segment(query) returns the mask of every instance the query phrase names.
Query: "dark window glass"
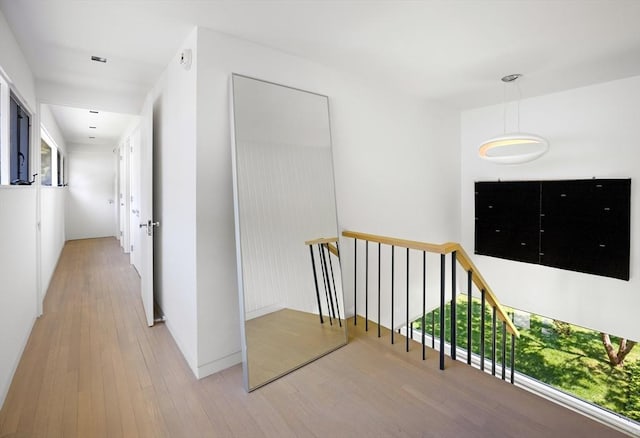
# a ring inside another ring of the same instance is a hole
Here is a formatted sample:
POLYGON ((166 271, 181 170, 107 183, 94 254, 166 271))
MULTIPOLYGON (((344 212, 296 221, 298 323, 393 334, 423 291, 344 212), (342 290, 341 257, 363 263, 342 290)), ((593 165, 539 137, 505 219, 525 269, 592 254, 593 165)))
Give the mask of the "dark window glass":
POLYGON ((57 176, 58 186, 63 186, 63 168, 62 157, 60 152, 58 149, 57 154, 57 176))
POLYGON ((11 184, 28 184, 30 180, 29 167, 29 128, 30 122, 28 114, 12 96, 10 99, 10 180, 11 184))

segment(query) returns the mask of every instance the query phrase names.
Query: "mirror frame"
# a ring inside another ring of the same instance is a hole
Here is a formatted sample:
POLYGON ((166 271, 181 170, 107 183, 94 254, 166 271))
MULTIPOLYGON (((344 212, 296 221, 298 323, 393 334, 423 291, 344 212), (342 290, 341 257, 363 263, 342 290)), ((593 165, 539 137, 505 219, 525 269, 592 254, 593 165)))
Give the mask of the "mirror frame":
MULTIPOLYGON (((333 200, 335 213, 336 237, 339 237, 339 225, 335 181, 335 169, 333 163, 333 139, 331 129, 330 104, 329 97, 322 94, 274 82, 236 73, 232 73, 229 80, 230 122, 230 130, 234 211, 238 296, 239 302, 240 332, 242 352, 243 384, 246 391, 251 392, 320 358, 346 345, 348 341, 348 333, 346 321, 346 315, 343 315, 344 323, 342 327, 345 339, 337 345, 312 357, 290 369, 254 386, 250 386, 249 377, 249 369, 246 332, 245 290, 240 219, 240 205, 238 184, 237 135, 234 78, 248 79, 324 98, 326 102, 327 117, 329 133, 329 150, 331 165, 331 175, 333 179, 333 200)), ((340 266, 339 280, 341 285, 341 294, 342 304, 344 311, 344 296, 342 267, 340 266)))

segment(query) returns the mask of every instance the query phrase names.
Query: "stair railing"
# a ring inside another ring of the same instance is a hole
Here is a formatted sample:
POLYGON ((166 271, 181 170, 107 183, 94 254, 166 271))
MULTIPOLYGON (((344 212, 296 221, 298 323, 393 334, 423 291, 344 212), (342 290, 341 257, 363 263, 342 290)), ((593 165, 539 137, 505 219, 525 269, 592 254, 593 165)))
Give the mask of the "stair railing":
MULTIPOLYGON (((391 317, 390 328, 392 345, 394 341, 394 324, 395 294, 394 285, 396 248, 406 249, 406 326, 407 330, 406 343, 406 351, 409 351, 409 332, 413 324, 409 319, 409 265, 410 249, 423 251, 422 271, 422 359, 426 360, 425 345, 426 283, 426 254, 440 254, 439 353, 439 366, 442 371, 445 367, 445 324, 446 256, 450 253, 451 263, 451 283, 452 297, 450 309, 450 357, 457 361, 456 329, 457 315, 456 302, 457 278, 456 267, 458 263, 467 274, 467 364, 472 365, 472 294, 474 285, 480 293, 481 305, 480 340, 480 370, 485 370, 485 315, 487 303, 491 309, 491 346, 491 373, 496 376, 496 344, 497 322, 501 320, 502 340, 502 380, 506 380, 506 333, 510 334, 510 382, 514 383, 515 341, 519 336, 518 330, 490 287, 461 245, 453 242, 434 244, 350 231, 343 231, 342 236, 354 239, 354 325, 357 324, 358 241, 365 241, 365 330, 368 331, 369 316, 368 312, 369 290, 369 243, 377 243, 378 259, 377 271, 378 277, 378 312, 377 317, 378 337, 380 337, 380 302, 381 245, 391 246, 391 317)), ((432 341, 435 337, 435 323, 432 322, 432 341)))

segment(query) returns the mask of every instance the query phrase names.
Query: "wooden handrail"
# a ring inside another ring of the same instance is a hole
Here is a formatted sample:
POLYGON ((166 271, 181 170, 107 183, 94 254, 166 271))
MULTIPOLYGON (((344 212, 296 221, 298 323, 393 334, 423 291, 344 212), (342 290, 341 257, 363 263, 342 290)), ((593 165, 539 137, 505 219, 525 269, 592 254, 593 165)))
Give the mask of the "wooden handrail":
POLYGON ((451 242, 440 244, 435 244, 408 240, 351 231, 345 231, 341 234, 345 237, 391 245, 403 248, 407 248, 439 254, 447 254, 456 251, 456 259, 466 272, 471 271, 473 282, 479 290, 485 290, 485 298, 491 306, 496 307, 496 313, 498 318, 506 323, 508 332, 519 338, 520 334, 494 293, 471 260, 466 252, 459 243, 451 242))
POLYGON ((328 238, 319 238, 307 241, 305 241, 305 245, 313 245, 323 243, 334 243, 338 242, 338 238, 336 237, 330 237, 328 238))
POLYGON ((339 253, 337 245, 332 244, 338 242, 338 237, 331 237, 329 238, 320 238, 312 240, 305 241, 305 245, 309 245, 309 246, 317 244, 321 244, 327 247, 328 250, 337 257, 339 258, 339 253))
POLYGON ((401 239, 364 233, 349 231, 343 231, 342 236, 347 237, 390 245, 394 245, 400 247, 426 251, 428 252, 442 254, 447 254, 456 249, 451 246, 458 245, 454 243, 436 244, 401 239))

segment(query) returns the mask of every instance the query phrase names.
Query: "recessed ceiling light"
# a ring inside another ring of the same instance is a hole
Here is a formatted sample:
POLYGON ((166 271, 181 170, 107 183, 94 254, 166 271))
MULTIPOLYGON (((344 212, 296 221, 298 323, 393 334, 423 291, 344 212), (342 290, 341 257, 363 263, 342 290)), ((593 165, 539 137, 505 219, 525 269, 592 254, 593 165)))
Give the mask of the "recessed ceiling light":
POLYGON ((96 126, 89 126, 90 129, 96 129, 96 126))
POLYGON ((92 114, 98 114, 99 112, 98 111, 90 110, 88 111, 92 114))
POLYGON ((95 136, 89 136, 89 139, 95 139, 95 136))
POLYGON ((104 63, 108 62, 107 61, 107 59, 103 57, 95 56, 91 56, 91 60, 94 61, 104 63))

